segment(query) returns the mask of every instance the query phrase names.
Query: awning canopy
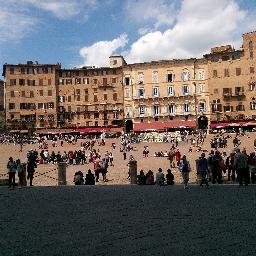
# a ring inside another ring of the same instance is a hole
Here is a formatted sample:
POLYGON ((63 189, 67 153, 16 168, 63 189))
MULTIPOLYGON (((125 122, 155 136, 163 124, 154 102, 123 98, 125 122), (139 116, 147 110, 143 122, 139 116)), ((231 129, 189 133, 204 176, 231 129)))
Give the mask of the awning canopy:
POLYGON ((85 127, 83 128, 77 128, 73 130, 80 133, 100 133, 110 131, 110 128, 102 127, 85 127))
POLYGON ((133 129, 135 132, 144 131, 163 131, 168 129, 179 128, 194 128, 196 127, 196 123, 195 120, 181 121, 183 120, 174 120, 175 121, 156 122, 152 122, 148 123, 146 122, 134 123, 134 125, 133 129))
POLYGON ((251 121, 247 122, 244 121, 240 122, 234 122, 230 123, 226 122, 212 123, 210 125, 211 128, 214 129, 222 128, 233 127, 243 127, 252 126, 256 126, 256 121, 254 122, 255 121, 251 121))

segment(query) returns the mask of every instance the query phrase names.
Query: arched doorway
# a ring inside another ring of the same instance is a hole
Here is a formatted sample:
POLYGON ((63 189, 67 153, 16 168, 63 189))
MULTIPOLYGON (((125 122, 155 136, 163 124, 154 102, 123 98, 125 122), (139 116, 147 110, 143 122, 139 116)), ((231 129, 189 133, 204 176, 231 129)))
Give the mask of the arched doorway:
POLYGON ((128 133, 132 131, 133 129, 133 121, 131 120, 126 120, 125 123, 125 133, 128 133))

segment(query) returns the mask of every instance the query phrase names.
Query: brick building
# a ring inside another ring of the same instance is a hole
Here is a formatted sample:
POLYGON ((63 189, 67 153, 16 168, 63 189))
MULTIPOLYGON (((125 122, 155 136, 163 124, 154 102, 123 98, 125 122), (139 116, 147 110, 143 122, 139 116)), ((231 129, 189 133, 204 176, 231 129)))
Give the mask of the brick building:
MULTIPOLYGON (((127 65, 123 67, 124 83, 124 106, 125 120, 126 124, 133 123, 135 128, 140 127, 143 122, 143 129, 149 128, 154 129, 151 123, 158 122, 162 122, 162 129, 173 128, 178 124, 178 126, 191 126, 192 122, 189 121, 194 121, 193 126, 195 127, 195 121, 199 115, 210 115, 208 86, 207 81, 207 61, 204 59, 187 59, 183 60, 156 61, 141 63, 127 65), (178 121, 185 121, 183 122, 176 122, 178 121)), ((160 128, 158 124, 155 125, 160 128)))
POLYGON ((141 63, 127 64, 122 56, 110 56, 110 66, 101 68, 89 67, 66 69, 62 69, 60 64, 40 64, 29 61, 25 64, 11 65, 6 63, 3 68, 3 74, 5 81, 5 102, 7 127, 17 128, 88 127, 124 127, 128 130, 155 130, 182 127, 196 127, 197 117, 206 116, 210 122, 249 120, 256 120, 256 89, 255 66, 256 32, 251 32, 243 35, 243 44, 240 50, 236 50, 230 45, 214 47, 209 54, 205 54, 203 58, 197 58, 174 60, 154 61, 141 63))
POLYGON ((5 101, 4 96, 4 81, 2 80, 0 80, 0 111, 3 111, 4 109, 4 99, 5 101))
POLYGON ((210 95, 211 113, 211 121, 224 121, 247 120, 251 120, 256 119, 256 80, 255 74, 256 60, 255 56, 256 44, 256 32, 243 34, 243 44, 240 50, 235 50, 229 45, 212 48, 210 54, 206 54, 205 57, 207 59, 209 76, 208 82, 210 95))

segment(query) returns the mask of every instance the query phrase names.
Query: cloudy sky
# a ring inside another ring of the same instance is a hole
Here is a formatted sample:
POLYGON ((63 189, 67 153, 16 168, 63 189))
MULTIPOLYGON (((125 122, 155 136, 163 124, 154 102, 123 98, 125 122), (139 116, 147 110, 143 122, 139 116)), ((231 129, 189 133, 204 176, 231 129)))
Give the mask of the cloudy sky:
POLYGON ((0 55, 1 65, 7 62, 12 64, 23 63, 29 60, 38 61, 42 63, 55 63, 60 62, 62 66, 67 68, 84 65, 108 66, 108 57, 114 54, 123 55, 128 63, 164 59, 199 57, 208 52, 211 47, 226 44, 231 44, 238 50, 242 44, 241 37, 243 33, 256 30, 256 0, 0 0, 0 55))

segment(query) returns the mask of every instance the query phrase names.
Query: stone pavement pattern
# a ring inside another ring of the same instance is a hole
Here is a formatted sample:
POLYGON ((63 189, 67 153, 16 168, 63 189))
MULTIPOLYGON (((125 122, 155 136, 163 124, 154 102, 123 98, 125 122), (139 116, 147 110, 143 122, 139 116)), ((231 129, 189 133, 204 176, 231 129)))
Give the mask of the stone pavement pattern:
POLYGON ((182 186, 177 185, 172 187, 118 185, 114 186, 96 186, 36 187, 10 190, 6 187, 0 187, 0 228, 1 232, 0 241, 0 256, 32 256, 98 255, 130 255, 194 255, 230 255, 235 256, 256 255, 255 210, 256 195, 255 186, 241 187, 234 185, 214 185, 209 189, 191 186, 189 190, 184 190, 182 186))

